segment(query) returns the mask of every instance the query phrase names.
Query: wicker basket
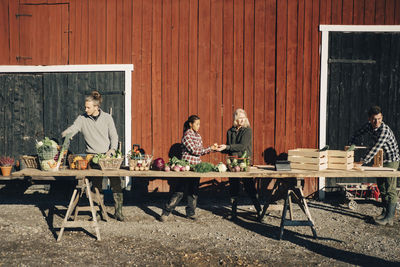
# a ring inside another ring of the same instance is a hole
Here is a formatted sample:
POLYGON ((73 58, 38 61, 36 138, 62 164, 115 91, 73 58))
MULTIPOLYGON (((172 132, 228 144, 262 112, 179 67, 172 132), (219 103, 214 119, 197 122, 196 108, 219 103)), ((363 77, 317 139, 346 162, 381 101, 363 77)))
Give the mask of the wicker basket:
POLYGON ((102 170, 116 170, 120 169, 120 167, 124 159, 125 158, 106 158, 104 159, 99 159, 99 164, 102 170))
POLYGON ((24 162, 26 166, 26 168, 29 168, 38 169, 38 160, 37 156, 32 156, 24 155, 22 156, 21 157, 21 158, 24 162))
POLYGON ((143 155, 139 158, 135 159, 129 159, 129 170, 134 171, 146 171, 150 169, 150 167, 152 160, 153 156, 151 155, 143 155))

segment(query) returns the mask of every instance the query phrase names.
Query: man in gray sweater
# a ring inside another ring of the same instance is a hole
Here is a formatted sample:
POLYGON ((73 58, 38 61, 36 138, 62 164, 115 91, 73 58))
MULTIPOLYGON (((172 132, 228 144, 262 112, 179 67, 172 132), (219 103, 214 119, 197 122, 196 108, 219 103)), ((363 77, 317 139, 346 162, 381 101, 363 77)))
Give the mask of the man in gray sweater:
MULTIPOLYGON (((72 134, 70 138, 79 132, 83 133, 86 147, 86 153, 93 154, 101 153, 110 156, 115 154, 118 144, 118 136, 112 116, 100 109, 101 100, 101 96, 97 91, 93 91, 90 96, 86 97, 85 106, 85 114, 79 115, 72 125, 62 132, 62 136, 64 137, 68 134, 72 134)), ((111 178, 110 182, 115 204, 115 218, 120 221, 124 221, 124 217, 122 213, 123 196, 120 178, 111 178)), ((101 193, 102 191, 102 177, 94 177, 91 179, 94 187, 98 188, 101 193)))

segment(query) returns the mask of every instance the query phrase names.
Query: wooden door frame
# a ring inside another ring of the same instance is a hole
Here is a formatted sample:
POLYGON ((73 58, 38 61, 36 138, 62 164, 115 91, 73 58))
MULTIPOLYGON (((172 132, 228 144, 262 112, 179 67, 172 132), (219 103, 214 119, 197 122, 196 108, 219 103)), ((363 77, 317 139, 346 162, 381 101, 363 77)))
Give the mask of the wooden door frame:
MULTIPOLYGON (((321 58, 320 81, 320 101, 319 124, 319 148, 323 148, 326 144, 326 124, 328 87, 328 67, 329 45, 329 36, 330 32, 396 32, 400 32, 400 25, 320 25, 319 29, 322 33, 321 48, 321 58)), ((319 198, 324 200, 325 196, 325 177, 319 177, 319 198)))
MULTIPOLYGON (((59 65, 39 66, 17 65, 0 65, 0 73, 44 73, 73 72, 125 72, 125 139, 125 151, 127 152, 131 150, 131 107, 132 85, 132 72, 134 69, 134 64, 97 64, 95 65, 59 65)), ((127 158, 125 162, 127 165, 127 158)))

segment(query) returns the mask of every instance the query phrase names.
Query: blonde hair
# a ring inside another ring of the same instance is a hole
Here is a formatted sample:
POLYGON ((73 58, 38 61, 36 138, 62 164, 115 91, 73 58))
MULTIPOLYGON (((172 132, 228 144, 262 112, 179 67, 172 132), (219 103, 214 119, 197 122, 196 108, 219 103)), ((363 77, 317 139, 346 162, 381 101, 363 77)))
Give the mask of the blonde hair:
POLYGON ((246 111, 243 109, 239 108, 235 110, 233 116, 233 126, 238 126, 237 122, 236 121, 239 115, 241 115, 241 114, 245 116, 245 122, 243 126, 244 127, 250 127, 250 123, 248 119, 246 111))
POLYGON ((86 97, 85 101, 88 102, 88 101, 93 102, 94 106, 96 106, 100 107, 102 101, 102 97, 100 93, 97 91, 93 91, 92 90, 91 95, 90 95, 86 97))

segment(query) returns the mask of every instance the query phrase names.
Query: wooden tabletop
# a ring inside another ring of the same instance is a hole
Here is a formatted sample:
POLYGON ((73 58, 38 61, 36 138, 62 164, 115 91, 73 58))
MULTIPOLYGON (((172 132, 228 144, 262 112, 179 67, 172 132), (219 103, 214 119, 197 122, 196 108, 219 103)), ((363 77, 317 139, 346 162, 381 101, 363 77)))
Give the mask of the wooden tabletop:
POLYGON ((226 177, 251 178, 287 178, 296 177, 300 178, 305 177, 384 177, 400 177, 400 171, 388 171, 387 169, 377 170, 367 170, 363 171, 359 170, 325 170, 319 171, 305 170, 275 171, 272 167, 258 168, 252 167, 249 172, 227 172, 221 173, 217 172, 199 173, 191 171, 187 172, 181 172, 147 171, 131 171, 124 169, 106 171, 90 169, 92 170, 73 170, 67 169, 54 172, 48 171, 43 171, 35 169, 25 169, 12 173, 12 177, 22 177, 26 176, 35 177, 47 177, 51 176, 55 177, 70 176, 75 177, 102 176, 106 176, 110 177, 117 176, 145 177, 154 178, 166 178, 173 177, 177 178, 198 177, 213 177, 217 178, 226 177))

